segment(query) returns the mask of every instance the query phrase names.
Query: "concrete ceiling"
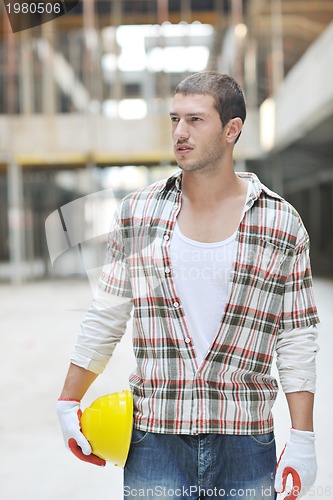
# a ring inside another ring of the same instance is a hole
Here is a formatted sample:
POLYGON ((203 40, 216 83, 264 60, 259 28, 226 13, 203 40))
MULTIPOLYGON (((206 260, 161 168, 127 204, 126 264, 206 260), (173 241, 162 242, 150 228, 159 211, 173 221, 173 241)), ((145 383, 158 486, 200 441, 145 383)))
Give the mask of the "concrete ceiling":
MULTIPOLYGON (((215 50, 223 50, 223 37, 227 28, 239 23, 244 23, 248 28, 248 35, 256 41, 257 53, 258 105, 273 91, 271 79, 272 48, 277 31, 281 34, 284 77, 297 62, 308 48, 333 20, 333 0, 327 0, 128 0, 81 0, 69 13, 52 21, 52 29, 60 34, 94 28, 98 30, 105 26, 117 26, 123 24, 154 24, 166 21, 173 23, 184 21, 191 22, 198 21, 213 25, 216 30, 215 50)), ((321 154, 331 158, 333 153, 333 116, 330 116, 300 140, 291 146, 302 164, 304 155, 297 152, 311 150, 313 154, 321 154)), ((46 25, 30 29, 32 38, 41 38, 46 25)), ((4 21, 0 19, 0 26, 3 31, 4 21)), ((1 4, 1 16, 6 15, 1 4)))
MULTIPOLYGON (((327 0, 80 0, 75 7, 66 14, 52 21, 52 28, 56 32, 66 32, 77 30, 94 29, 98 30, 106 26, 149 24, 159 24, 165 21, 173 23, 197 21, 213 25, 216 29, 217 44, 214 49, 223 50, 223 37, 227 27, 240 23, 246 24, 249 36, 256 41, 259 104, 274 91, 272 82, 273 46, 276 40, 277 33, 281 35, 281 54, 284 77, 313 42, 333 19, 333 0, 327 0)), ((32 37, 38 39, 43 33, 43 25, 29 30, 32 37)), ((4 20, 0 18, 0 37, 5 25, 4 20)), ((0 16, 6 16, 3 5, 0 5, 0 16)), ((51 27, 49 23, 44 26, 45 33, 45 26, 51 27)), ((71 5, 71 0, 65 2, 71 5)))
MULTIPOLYGON (((52 28, 56 31, 69 31, 95 27, 97 30, 105 26, 117 26, 121 24, 157 24, 167 21, 173 23, 198 21, 211 24, 216 28, 226 27, 241 22, 247 24, 250 34, 257 40, 258 62, 261 79, 260 84, 266 94, 270 92, 269 71, 271 53, 274 34, 277 28, 281 30, 283 42, 283 55, 284 75, 288 72, 310 45, 333 19, 333 0, 80 0, 75 7, 66 14, 52 21, 52 28)), ((35 37, 40 36, 43 27, 39 26, 30 30, 31 34, 35 37)), ((3 31, 4 22, 0 19, 0 36, 3 31)), ((6 15, 2 4, 0 16, 6 15)), ((72 0, 66 0, 69 5, 72 0)))

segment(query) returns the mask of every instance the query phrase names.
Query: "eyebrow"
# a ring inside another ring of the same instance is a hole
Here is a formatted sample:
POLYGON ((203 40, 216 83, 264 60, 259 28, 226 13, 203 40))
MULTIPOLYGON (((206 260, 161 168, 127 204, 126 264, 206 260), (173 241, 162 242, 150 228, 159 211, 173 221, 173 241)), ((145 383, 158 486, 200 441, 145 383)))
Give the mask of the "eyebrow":
MULTIPOLYGON (((207 116, 207 113, 202 112, 199 112, 195 113, 187 113, 186 112, 185 117, 202 116, 207 116)), ((175 112, 171 112, 168 114, 172 117, 173 116, 179 116, 179 113, 175 112)))

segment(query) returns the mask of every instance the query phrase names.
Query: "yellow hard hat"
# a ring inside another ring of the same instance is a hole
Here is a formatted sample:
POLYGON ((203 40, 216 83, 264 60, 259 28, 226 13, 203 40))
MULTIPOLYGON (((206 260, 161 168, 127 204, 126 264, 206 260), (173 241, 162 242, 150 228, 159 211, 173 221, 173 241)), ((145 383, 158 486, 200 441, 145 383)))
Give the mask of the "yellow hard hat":
POLYGON ((125 466, 130 444, 132 431, 133 409, 133 398, 132 394, 128 389, 103 396, 94 401, 90 407, 86 408, 82 414, 81 421, 82 432, 91 445, 93 454, 116 465, 123 467, 125 466))

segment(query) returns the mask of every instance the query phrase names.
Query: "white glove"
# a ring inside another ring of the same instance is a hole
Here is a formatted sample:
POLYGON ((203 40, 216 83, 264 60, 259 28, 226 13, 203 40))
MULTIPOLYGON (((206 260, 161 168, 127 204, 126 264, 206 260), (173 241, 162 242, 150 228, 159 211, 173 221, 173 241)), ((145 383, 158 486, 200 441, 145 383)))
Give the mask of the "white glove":
POLYGON ((291 429, 290 438, 285 447, 279 459, 277 466, 275 482, 275 491, 282 494, 285 490, 287 478, 289 474, 292 476, 293 486, 289 495, 285 497, 285 500, 295 500, 305 495, 310 487, 314 484, 317 472, 317 466, 315 448, 315 433, 310 431, 304 431, 291 429))
POLYGON ((75 456, 81 460, 97 465, 103 466, 107 463, 102 459, 93 454, 89 443, 81 431, 80 420, 82 413, 80 406, 80 401, 58 399, 56 409, 66 446, 73 452, 75 456))

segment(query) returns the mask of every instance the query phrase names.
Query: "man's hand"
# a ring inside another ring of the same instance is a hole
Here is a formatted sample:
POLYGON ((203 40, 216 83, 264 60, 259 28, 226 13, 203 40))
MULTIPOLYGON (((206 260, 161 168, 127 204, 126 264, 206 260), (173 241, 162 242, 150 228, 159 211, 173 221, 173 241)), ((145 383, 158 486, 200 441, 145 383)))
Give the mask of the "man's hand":
POLYGON ((289 495, 285 497, 285 500, 295 500, 305 495, 307 491, 315 482, 317 471, 317 466, 315 450, 315 436, 314 432, 291 429, 290 438, 285 447, 281 455, 277 466, 275 482, 275 491, 282 494, 285 490, 287 478, 290 474, 292 477, 292 489, 289 495))
POLYGON ((61 427, 66 445, 76 457, 83 461, 91 463, 95 465, 103 466, 107 463, 102 459, 93 454, 90 444, 81 432, 80 420, 81 416, 80 401, 58 399, 56 408, 61 427))

